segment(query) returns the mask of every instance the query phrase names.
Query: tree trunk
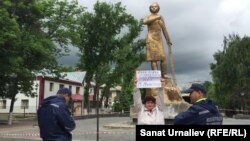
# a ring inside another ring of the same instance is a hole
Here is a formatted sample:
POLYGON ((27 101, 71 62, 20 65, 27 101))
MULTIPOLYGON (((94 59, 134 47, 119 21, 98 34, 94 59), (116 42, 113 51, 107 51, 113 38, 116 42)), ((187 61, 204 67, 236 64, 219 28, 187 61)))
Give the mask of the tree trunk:
POLYGON ((8 121, 8 125, 12 125, 13 117, 13 111, 14 107, 15 99, 16 94, 14 93, 12 93, 11 101, 9 113, 8 121))
POLYGON ((16 79, 14 78, 12 81, 11 85, 10 83, 9 91, 8 91, 11 96, 11 100, 9 114, 8 121, 8 125, 12 125, 13 117, 13 113, 14 105, 16 98, 15 100, 16 95, 18 92, 17 88, 18 89, 17 85, 18 87, 17 83, 18 84, 16 79))
POLYGON ((105 105, 104 103, 105 107, 105 108, 109 108, 110 107, 109 103, 109 99, 110 95, 105 97, 105 103, 104 101, 105 105))

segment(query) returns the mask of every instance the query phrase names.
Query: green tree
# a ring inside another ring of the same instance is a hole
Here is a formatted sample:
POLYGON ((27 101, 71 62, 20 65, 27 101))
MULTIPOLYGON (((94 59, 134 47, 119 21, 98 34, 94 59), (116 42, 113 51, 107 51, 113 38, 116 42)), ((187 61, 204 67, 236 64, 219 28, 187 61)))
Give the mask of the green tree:
MULTIPOLYGON (((225 108, 235 109, 236 108, 240 108, 243 99, 249 99, 250 95, 249 90, 250 92, 250 70, 249 66, 250 62, 250 38, 246 36, 242 38, 235 34, 234 34, 224 37, 224 46, 223 51, 219 51, 214 54, 214 58, 216 62, 211 64, 212 75, 214 83, 214 96, 217 103, 221 106, 225 108)), ((249 102, 247 106, 249 106, 249 102)))
POLYGON ((0 2, 1 22, 0 20, 1 28, 0 42, 1 50, 1 58, 4 57, 4 63, 1 62, 0 76, 1 80, 0 87, 1 90, 0 95, 11 99, 10 112, 9 124, 11 124, 11 119, 16 95, 18 91, 28 96, 34 96, 32 85, 34 78, 34 73, 38 72, 44 69, 57 72, 57 63, 56 58, 61 55, 61 51, 67 52, 67 45, 77 42, 77 37, 74 31, 77 21, 77 14, 80 14, 84 9, 78 6, 74 1, 48 0, 36 1, 38 0, 22 0, 16 1, 6 0, 0 2), (58 48, 56 44, 60 45, 58 48))
MULTIPOLYGON (((6 90, 8 87, 11 81, 9 77, 12 71, 10 67, 11 66, 15 66, 13 67, 14 69, 17 65, 18 59, 15 54, 16 54, 14 47, 16 47, 20 41, 20 30, 18 25, 15 19, 10 17, 9 13, 8 13, 7 9, 0 6, 0 27, 1 25, 0 32, 0 54, 1 58, 0 65, 1 65, 0 70, 0 96, 4 98, 8 96, 8 91, 6 90)), ((0 2, 0 5, 3 5, 3 2, 0 2)))
MULTIPOLYGON (((80 57, 80 64, 78 64, 79 68, 87 71, 86 77, 87 89, 84 97, 88 97, 88 90, 91 81, 95 81, 94 101, 98 93, 99 87, 104 84, 106 85, 106 89, 104 91, 104 96, 108 98, 110 94, 109 88, 117 84, 121 83, 124 77, 128 77, 127 73, 132 72, 130 75, 132 76, 135 68, 139 66, 140 62, 138 59, 142 56, 142 49, 144 45, 144 40, 137 39, 139 34, 142 29, 142 22, 137 20, 131 15, 126 13, 126 9, 122 7, 121 2, 114 4, 109 4, 105 2, 98 2, 94 6, 94 13, 87 12, 82 15, 82 19, 80 23, 82 26, 79 31, 80 31, 80 35, 81 41, 78 46, 81 52, 80 57)), ((128 78, 131 79, 132 77, 128 78)))
POLYGON ((209 96, 213 94, 212 93, 213 89, 212 91, 213 83, 209 81, 205 81, 203 84, 207 90, 207 97, 211 97, 209 96))

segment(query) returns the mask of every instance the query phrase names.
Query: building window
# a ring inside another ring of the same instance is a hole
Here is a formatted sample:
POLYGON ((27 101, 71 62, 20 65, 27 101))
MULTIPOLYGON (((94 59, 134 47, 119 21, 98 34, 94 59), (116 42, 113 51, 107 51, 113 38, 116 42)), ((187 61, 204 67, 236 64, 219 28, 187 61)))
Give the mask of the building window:
POLYGON ((64 84, 60 84, 59 86, 59 90, 60 89, 64 87, 64 84))
POLYGON ((69 88, 72 92, 72 86, 70 84, 69 88))
POLYGON ((6 109, 6 100, 0 100, 0 109, 6 109))
POLYGON ((24 99, 22 100, 21 101, 21 109, 28 109, 29 105, 29 100, 25 99, 24 99))
POLYGON ((76 87, 76 94, 79 94, 80 92, 80 87, 76 87))
POLYGON ((54 83, 50 83, 50 85, 49 90, 52 91, 53 91, 54 87, 54 83))

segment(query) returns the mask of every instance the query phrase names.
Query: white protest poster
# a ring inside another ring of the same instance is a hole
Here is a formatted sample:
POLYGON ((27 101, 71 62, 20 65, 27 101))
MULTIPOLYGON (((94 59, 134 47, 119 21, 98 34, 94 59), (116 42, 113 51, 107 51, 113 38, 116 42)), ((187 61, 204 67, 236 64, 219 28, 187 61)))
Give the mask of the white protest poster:
POLYGON ((136 71, 137 82, 136 87, 139 88, 157 88, 161 87, 161 71, 157 70, 139 70, 141 71, 136 71))

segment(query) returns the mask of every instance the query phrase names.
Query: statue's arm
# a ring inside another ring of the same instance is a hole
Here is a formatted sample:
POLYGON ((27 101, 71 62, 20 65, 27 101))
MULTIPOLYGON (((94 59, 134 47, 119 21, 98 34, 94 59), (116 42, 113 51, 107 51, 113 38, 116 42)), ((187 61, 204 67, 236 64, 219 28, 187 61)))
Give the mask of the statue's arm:
POLYGON ((159 23, 162 29, 163 33, 164 36, 166 40, 168 45, 172 45, 172 44, 168 31, 166 27, 166 25, 163 18, 162 17, 160 21, 159 22, 159 23))
POLYGON ((145 24, 149 24, 157 20, 160 20, 161 18, 161 16, 157 16, 159 15, 155 16, 148 16, 144 18, 143 23, 145 24))
POLYGON ((136 112, 139 112, 141 109, 143 105, 142 103, 140 90, 138 88, 134 88, 133 95, 134 105, 136 112))

